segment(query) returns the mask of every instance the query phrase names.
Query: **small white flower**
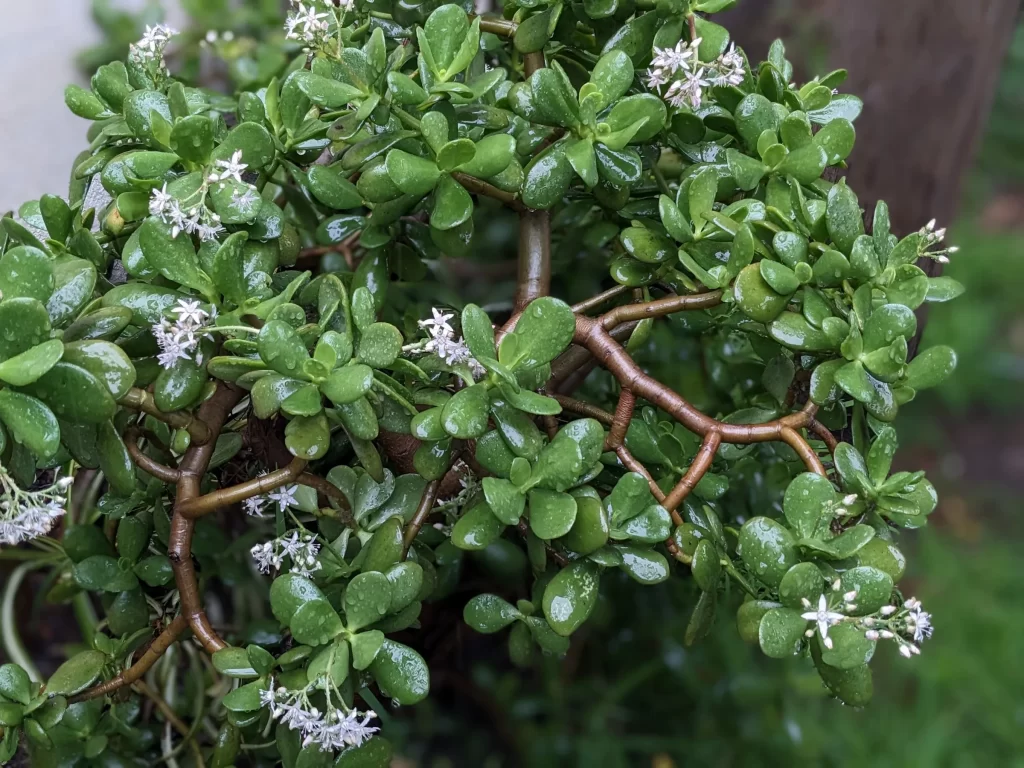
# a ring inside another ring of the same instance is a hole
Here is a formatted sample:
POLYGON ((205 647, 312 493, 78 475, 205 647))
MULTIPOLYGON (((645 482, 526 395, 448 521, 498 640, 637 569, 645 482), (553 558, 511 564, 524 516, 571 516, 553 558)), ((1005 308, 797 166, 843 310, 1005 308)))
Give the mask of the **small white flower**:
POLYGON ((215 240, 226 231, 224 227, 218 224, 203 224, 198 226, 196 231, 201 240, 205 242, 215 240))
POLYGON ((816 622, 818 631, 826 648, 832 649, 832 640, 828 636, 828 631, 829 627, 839 623, 846 617, 843 614, 835 612, 829 610, 826 597, 822 594, 819 599, 817 610, 813 610, 800 615, 803 619, 816 622))
POLYGON ((711 84, 704 77, 706 69, 702 68, 695 71, 687 73, 684 79, 673 82, 669 87, 665 95, 665 99, 671 105, 677 108, 688 106, 692 109, 698 109, 703 101, 703 89, 711 84))
POLYGON ((179 332, 175 325, 165 319, 152 327, 152 333, 161 351, 157 357, 159 364, 164 368, 170 368, 178 359, 191 359, 190 353, 193 348, 193 344, 179 332))
POLYGON ((855 589, 845 593, 843 596, 844 601, 850 602, 857 598, 858 591, 855 589))
POLYGON ((910 651, 910 646, 906 645, 901 645, 899 649, 900 654, 906 658, 910 658, 912 654, 911 649, 910 651))
POLYGON ((856 503, 858 498, 857 494, 847 494, 842 500, 842 505, 848 507, 849 507, 856 503))
POLYGON ((715 74, 713 81, 716 86, 741 85, 745 79, 745 67, 742 55, 735 48, 733 44, 728 51, 720 56, 711 66, 715 74))
POLYGON ((307 9, 301 1, 298 5, 298 12, 289 14, 285 23, 286 35, 288 39, 314 44, 328 32, 329 28, 328 13, 316 13, 316 8, 312 5, 307 9))
POLYGON ((165 183, 161 189, 153 189, 151 193, 149 208, 150 214, 156 216, 161 216, 168 208, 175 199, 167 192, 167 184, 165 183))
POLYGON ((898 610, 895 606, 887 605, 880 609, 880 614, 883 616, 890 616, 898 610))
POLYGON ((166 25, 160 24, 153 26, 147 25, 143 37, 135 45, 142 50, 147 50, 155 53, 165 45, 178 31, 166 25))
POLYGON ((239 183, 243 183, 242 174, 249 166, 241 161, 242 157, 242 150, 235 151, 229 160, 217 160, 215 163, 215 168, 208 177, 208 181, 212 183, 221 182, 233 179, 239 183))
POLYGON ((177 316, 177 322, 179 325, 190 324, 197 326, 202 326, 209 318, 209 314, 201 308, 200 302, 196 300, 180 299, 175 307, 171 308, 171 313, 177 316))
POLYGON ((647 78, 647 86, 653 90, 658 90, 662 86, 669 82, 671 73, 668 69, 651 67, 648 71, 647 78))
POLYGON ((877 641, 879 638, 879 632, 875 630, 867 630, 865 634, 866 639, 873 641, 877 641))
POLYGON ((419 327, 427 331, 434 338, 441 336, 448 338, 453 337, 454 331, 449 322, 455 316, 454 313, 448 313, 435 307, 431 309, 432 317, 425 320, 418 321, 419 327))
POLYGON ((265 503, 263 497, 259 496, 255 497, 250 497, 243 502, 243 507, 245 510, 247 515, 257 517, 262 516, 265 503))
POLYGON ((296 496, 298 489, 298 485, 291 485, 282 487, 267 494, 267 498, 272 502, 276 503, 282 512, 293 506, 297 506, 297 500, 296 496))
POLYGON ((912 598, 904 605, 909 604, 909 612, 907 616, 906 623, 907 630, 911 635, 916 643, 920 644, 926 639, 931 637, 933 631, 933 627, 931 621, 931 614, 923 611, 920 601, 912 598))

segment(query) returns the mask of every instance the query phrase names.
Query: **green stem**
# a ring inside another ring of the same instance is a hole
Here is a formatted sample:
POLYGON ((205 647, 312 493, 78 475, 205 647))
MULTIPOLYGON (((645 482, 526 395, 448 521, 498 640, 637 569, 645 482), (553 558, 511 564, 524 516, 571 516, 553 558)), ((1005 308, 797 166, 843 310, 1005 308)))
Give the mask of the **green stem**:
POLYGON ((752 597, 757 597, 757 593, 739 573, 732 562, 730 558, 725 558, 720 561, 726 571, 740 586, 746 593, 752 597))
POLYGON ((404 110, 393 105, 391 107, 392 113, 396 115, 404 125, 412 129, 418 131, 420 130, 420 121, 404 110))
POLYGON ((17 593, 27 573, 44 564, 39 562, 25 562, 14 569, 7 581, 0 604, 0 637, 5 652, 10 661, 24 669, 32 680, 41 681, 42 677, 24 646, 17 631, 17 623, 14 610, 17 593))

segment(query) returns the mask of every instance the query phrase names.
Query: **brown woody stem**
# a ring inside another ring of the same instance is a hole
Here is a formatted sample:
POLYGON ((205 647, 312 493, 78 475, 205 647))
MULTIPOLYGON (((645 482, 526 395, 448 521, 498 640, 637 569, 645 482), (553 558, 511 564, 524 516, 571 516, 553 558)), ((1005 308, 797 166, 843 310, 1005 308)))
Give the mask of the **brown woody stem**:
POLYGON ((414 516, 405 530, 403 538, 402 559, 404 560, 415 539, 434 507, 440 487, 440 480, 432 480, 425 488, 414 516))
POLYGON ((747 425, 725 423, 705 415, 673 390, 644 373, 622 346, 612 337, 600 321, 577 315, 574 343, 587 348, 599 363, 613 374, 621 386, 668 412, 674 419, 691 431, 704 437, 713 432, 717 434, 721 442, 743 444, 759 442, 784 441, 800 455, 809 470, 824 475, 824 468, 814 451, 797 430, 807 428, 817 409, 810 403, 801 411, 767 423, 747 425))
MULTIPOLYGON (((547 295, 550 291, 551 275, 551 250, 550 213, 545 210, 531 210, 527 209, 520 213, 517 290, 514 307, 516 313, 522 312, 525 307, 536 298, 547 295)), ((527 78, 545 66, 544 53, 539 51, 526 54, 524 58, 524 71, 527 78)))
POLYGON ((674 296, 647 302, 622 305, 601 316, 600 321, 605 328, 610 330, 625 322, 636 321, 649 318, 660 317, 682 311, 704 309, 721 304, 723 291, 718 290, 700 294, 674 296))
POLYGON ((595 309, 610 300, 630 291, 628 286, 618 285, 597 295, 571 306, 573 312, 579 314, 583 314, 595 309))
MULTIPOLYGON (((710 468, 713 460, 721 443, 721 436, 716 432, 709 432, 704 438, 702 445, 687 471, 663 502, 665 507, 675 518, 679 517, 676 511, 679 506, 693 490, 710 468)), ((681 517, 677 525, 681 522, 681 517)))
POLYGON ((451 173, 452 178, 472 194, 487 196, 499 201, 516 212, 525 213, 528 209, 516 196, 477 178, 461 172, 451 173))
POLYGON ((100 697, 113 692, 127 685, 131 685, 142 678, 146 673, 188 627, 188 622, 184 614, 178 614, 151 643, 141 657, 127 669, 108 681, 93 687, 69 699, 69 703, 75 703, 100 697))
POLYGON ((635 395, 629 390, 624 388, 620 393, 619 399, 605 446, 610 450, 614 450, 619 446, 623 445, 628 428, 633 416, 636 400, 635 395))
POLYGON ((151 393, 139 388, 132 388, 118 403, 123 406, 146 414, 177 429, 184 429, 190 434, 192 444, 201 445, 210 441, 212 436, 207 425, 188 412, 180 411, 165 413, 158 408, 151 393))
POLYGON ((163 464, 143 453, 138 445, 138 441, 141 436, 137 428, 132 427, 125 431, 124 441, 126 449, 133 462, 143 470, 164 483, 176 484, 180 476, 179 471, 163 464))
POLYGON ((508 37, 513 37, 518 27, 517 23, 509 20, 486 17, 480 17, 480 28, 481 32, 488 32, 499 36, 508 37))
POLYGON ((295 458, 288 466, 237 485, 217 490, 202 496, 183 501, 179 500, 176 511, 185 518, 192 520, 253 497, 265 494, 298 480, 304 471, 307 463, 304 459, 295 458))
MULTIPOLYGON (((185 454, 179 467, 180 477, 177 483, 176 503, 172 519, 169 544, 169 554, 180 598, 181 610, 194 634, 207 652, 212 653, 228 646, 210 625, 203 610, 191 552, 195 521, 184 516, 179 509, 200 495, 200 482, 209 465, 216 442, 212 439, 207 444, 191 446, 185 454)), ((197 418, 208 426, 212 438, 218 436, 228 416, 243 395, 242 391, 230 385, 220 384, 212 397, 200 407, 197 418)))
POLYGON ((568 396, 555 394, 550 396, 554 399, 561 405, 564 410, 583 416, 595 419, 603 424, 610 427, 614 421, 614 415, 603 409, 595 405, 578 400, 568 396))

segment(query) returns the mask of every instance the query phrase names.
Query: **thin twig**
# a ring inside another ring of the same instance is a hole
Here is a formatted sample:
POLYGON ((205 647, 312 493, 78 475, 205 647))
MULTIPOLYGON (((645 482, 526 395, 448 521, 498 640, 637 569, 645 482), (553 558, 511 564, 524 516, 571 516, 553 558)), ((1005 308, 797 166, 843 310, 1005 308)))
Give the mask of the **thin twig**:
POLYGON ((572 305, 573 312, 579 314, 584 314, 617 297, 631 290, 628 286, 618 285, 597 295, 576 304, 572 305))
POLYGON ((425 487, 418 507, 412 519, 405 530, 403 538, 402 559, 404 560, 415 539, 434 507, 440 486, 440 480, 433 480, 425 487))
POLYGON ((614 421, 614 415, 607 411, 595 405, 581 401, 565 395, 554 394, 550 396, 558 402, 564 410, 583 416, 595 419, 603 424, 610 427, 614 421))
POLYGON ((180 636, 188 626, 188 621, 183 614, 178 614, 151 643, 140 658, 128 668, 110 680, 89 689, 70 698, 69 702, 74 703, 97 698, 113 692, 127 685, 131 685, 143 677, 146 673, 166 651, 180 636))
POLYGON ((465 188, 469 193, 490 197, 499 201, 511 209, 519 213, 524 213, 529 209, 514 195, 498 188, 486 182, 464 173, 456 172, 451 174, 453 179, 465 188))
POLYGON ((207 425, 187 411, 163 412, 157 406, 151 393, 139 388, 131 388, 125 396, 118 401, 120 405, 146 414, 177 429, 184 429, 190 434, 192 444, 201 445, 210 441, 211 435, 207 425))

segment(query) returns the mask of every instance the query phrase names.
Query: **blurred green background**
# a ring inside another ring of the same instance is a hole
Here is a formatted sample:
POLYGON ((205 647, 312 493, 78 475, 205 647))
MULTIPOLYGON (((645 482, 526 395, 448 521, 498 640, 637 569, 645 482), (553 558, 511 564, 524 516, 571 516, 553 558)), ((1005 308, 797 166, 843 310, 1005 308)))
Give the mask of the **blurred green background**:
MULTIPOLYGON (((962 248, 946 272, 968 287, 965 297, 930 310, 923 345, 950 344, 960 355, 959 370, 949 383, 901 410, 902 469, 926 469, 942 498, 928 528, 903 538, 911 566, 910 589, 934 615, 935 633, 920 657, 907 661, 892 653, 875 661, 875 704, 859 712, 829 700, 808 662, 774 662, 741 643, 727 615, 720 616, 714 634, 697 647, 684 648, 682 637, 695 596, 687 579, 637 591, 625 583, 611 583, 594 628, 581 633, 568 658, 525 673, 502 661, 503 649, 465 632, 459 654, 475 661, 436 676, 434 697, 387 726, 404 746, 401 765, 442 766, 765 766, 783 765, 894 766, 1024 766, 1024 667, 1017 652, 1024 636, 1024 601, 1020 597, 1024 455, 1024 126, 1024 27, 1017 26, 1001 71, 984 138, 955 202, 959 210, 949 240, 962 248)), ((785 30, 790 51, 803 50, 809 67, 819 72, 828 56, 813 25, 800 24, 797 0, 749 0, 775 28, 785 30)), ((117 57, 137 35, 140 18, 119 14, 114 3, 97 2, 105 43, 78 55, 84 67, 117 57)), ((247 2, 249 17, 274 13, 272 2, 247 2)), ((859 144, 857 151, 882 156, 899 150, 859 144)), ((194 0, 184 5, 201 17, 205 2, 194 0)), ((958 94, 952 93, 948 110, 955 113, 958 94)))

